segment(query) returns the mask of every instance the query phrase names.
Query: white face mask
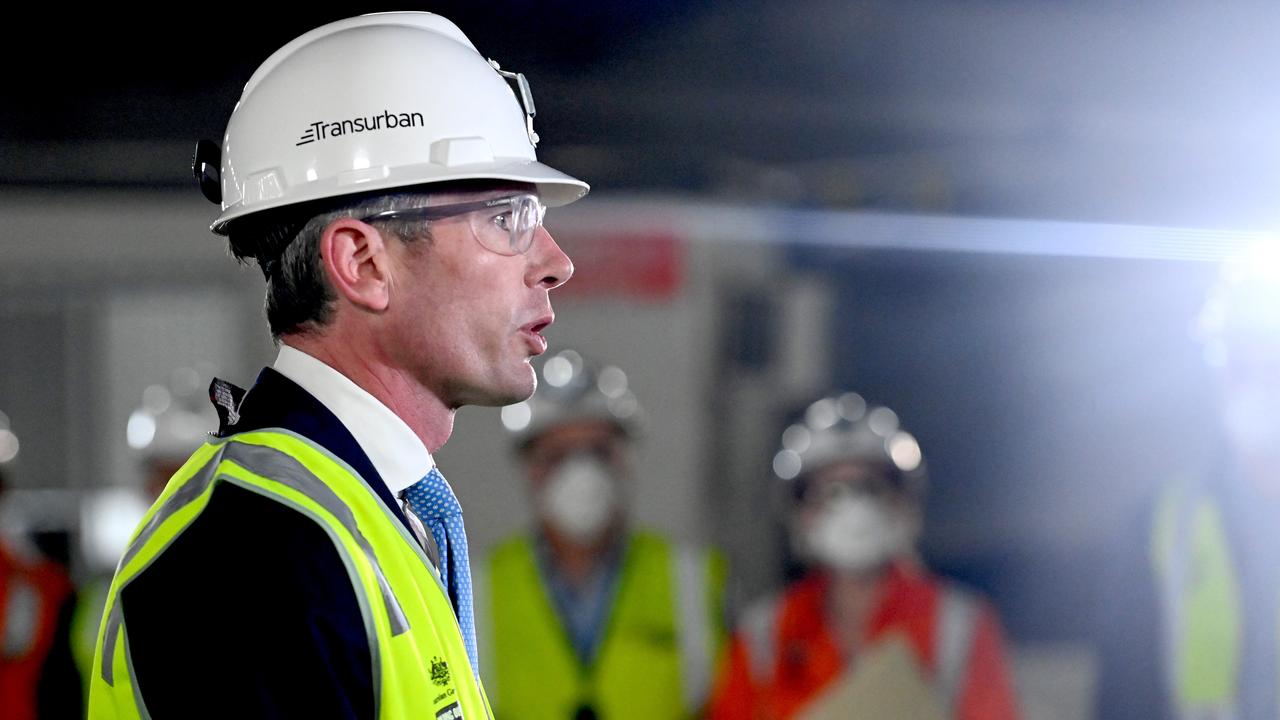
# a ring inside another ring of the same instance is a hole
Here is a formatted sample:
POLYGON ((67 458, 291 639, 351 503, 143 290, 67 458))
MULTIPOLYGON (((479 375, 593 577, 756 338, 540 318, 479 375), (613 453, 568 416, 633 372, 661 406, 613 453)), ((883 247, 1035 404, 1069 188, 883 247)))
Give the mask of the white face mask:
POLYGON ((837 570, 860 572, 871 570, 883 564, 905 549, 908 533, 905 522, 900 518, 895 517, 883 503, 866 496, 844 494, 827 501, 810 523, 800 529, 801 536, 796 538, 804 554, 821 565, 837 570))
POLYGON ((565 459, 552 473, 536 498, 539 513, 550 525, 577 542, 586 542, 597 538, 609 523, 619 502, 617 482, 609 467, 594 454, 578 454, 565 459))

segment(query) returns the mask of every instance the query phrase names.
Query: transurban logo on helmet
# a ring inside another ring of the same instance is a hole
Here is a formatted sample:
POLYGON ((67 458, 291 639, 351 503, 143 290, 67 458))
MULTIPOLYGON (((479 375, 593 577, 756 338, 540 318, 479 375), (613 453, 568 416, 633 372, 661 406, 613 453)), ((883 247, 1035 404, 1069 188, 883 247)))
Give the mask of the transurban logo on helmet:
POLYGON ((320 121, 311 123, 295 145, 299 146, 317 141, 349 134, 408 127, 420 127, 425 125, 423 113, 392 113, 385 110, 382 114, 337 121, 320 121))

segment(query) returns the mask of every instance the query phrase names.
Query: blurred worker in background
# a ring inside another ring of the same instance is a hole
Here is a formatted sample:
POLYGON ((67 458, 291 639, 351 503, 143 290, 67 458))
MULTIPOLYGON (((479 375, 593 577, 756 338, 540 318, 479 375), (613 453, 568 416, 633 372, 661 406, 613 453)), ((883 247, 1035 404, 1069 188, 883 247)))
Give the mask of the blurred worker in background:
MULTIPOLYGON (((82 716, 83 710, 79 676, 71 653, 70 628, 74 605, 71 582, 66 569, 42 556, 25 538, 12 536, 10 532, 0 532, 0 718, 7 720, 33 720, 37 718, 73 718, 82 716)), ((6 464, 17 456, 17 438, 8 426, 7 418, 0 412, 0 505, 4 501, 7 488, 6 464)))
POLYGON ((71 636, 74 656, 82 677, 87 700, 95 645, 112 576, 133 532, 149 507, 189 456, 218 426, 218 417, 209 401, 206 389, 213 375, 210 368, 181 367, 173 372, 167 383, 150 385, 143 392, 140 404, 128 418, 124 440, 137 461, 140 473, 135 481, 97 488, 83 500, 80 515, 81 552, 84 562, 83 577, 78 577, 76 611, 73 619, 71 636))
POLYGON ((598 368, 568 349, 544 362, 537 390, 529 400, 503 409, 503 422, 512 433, 528 482, 536 522, 532 533, 511 538, 494 549, 488 565, 489 603, 484 628, 492 650, 486 678, 493 688, 496 712, 508 719, 689 718, 703 709, 724 639, 723 609, 724 562, 711 551, 681 545, 633 526, 628 513, 632 484, 644 481, 632 468, 632 445, 639 429, 641 410, 622 370, 613 366, 598 368))
POLYGON ((733 638, 728 665, 717 684, 711 715, 715 720, 811 718, 1003 719, 1016 717, 1015 699, 997 615, 985 601, 928 573, 913 550, 921 530, 925 472, 920 447, 889 408, 869 406, 854 392, 817 400, 807 410, 804 421, 786 429, 773 468, 787 485, 788 525, 793 550, 810 571, 784 593, 747 609, 733 638))
POLYGON ((1184 476, 1169 479, 1113 548, 1115 559, 1105 591, 1099 640, 1102 652, 1097 710, 1099 718, 1280 718, 1280 249, 1265 242, 1225 262, 1197 322, 1196 333, 1213 376, 1221 426, 1207 429, 1206 435, 1220 438, 1207 468, 1188 468, 1184 476))
POLYGON ((266 279, 266 316, 280 353, 248 392, 220 379, 209 388, 220 418, 217 436, 199 447, 171 479, 125 551, 109 594, 91 676, 90 710, 93 717, 420 718, 481 720, 491 713, 478 673, 469 554, 461 506, 432 457, 451 436, 456 409, 466 405, 505 406, 531 396, 537 380, 529 361, 548 347, 542 332, 554 319, 549 293, 572 275, 573 265, 542 224, 545 210, 585 196, 588 185, 536 161, 533 99, 527 79, 485 58, 454 23, 429 12, 394 12, 344 19, 312 30, 273 53, 250 78, 229 122, 222 146, 199 142, 194 163, 202 191, 223 210, 211 229, 227 238, 234 256, 255 261, 266 279))

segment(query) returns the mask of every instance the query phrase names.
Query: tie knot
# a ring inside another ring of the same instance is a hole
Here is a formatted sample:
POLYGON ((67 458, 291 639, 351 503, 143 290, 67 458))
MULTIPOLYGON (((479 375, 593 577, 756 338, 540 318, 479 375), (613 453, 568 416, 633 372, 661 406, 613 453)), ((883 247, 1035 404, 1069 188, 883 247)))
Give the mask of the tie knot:
POLYGON ((461 507, 449 484, 437 469, 433 468, 423 479, 406 489, 405 494, 413 509, 424 518, 447 518, 461 515, 461 507))

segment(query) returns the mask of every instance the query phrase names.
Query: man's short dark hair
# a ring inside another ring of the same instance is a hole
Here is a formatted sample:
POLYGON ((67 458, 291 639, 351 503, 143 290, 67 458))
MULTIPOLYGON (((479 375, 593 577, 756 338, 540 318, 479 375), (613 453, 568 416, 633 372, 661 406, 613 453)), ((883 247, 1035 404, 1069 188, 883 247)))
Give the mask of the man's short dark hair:
MULTIPOLYGON (((229 240, 232 254, 240 261, 256 260, 266 279, 265 311, 272 337, 277 340, 286 335, 315 331, 332 321, 334 290, 326 278, 319 250, 319 242, 325 228, 334 221, 346 217, 363 217, 387 210, 427 205, 428 194, 418 192, 347 198, 345 203, 312 204, 268 213, 261 219, 248 218, 230 229, 229 240)), ((379 227, 405 242, 429 239, 428 227, 420 221, 392 219, 378 223, 379 227)))

